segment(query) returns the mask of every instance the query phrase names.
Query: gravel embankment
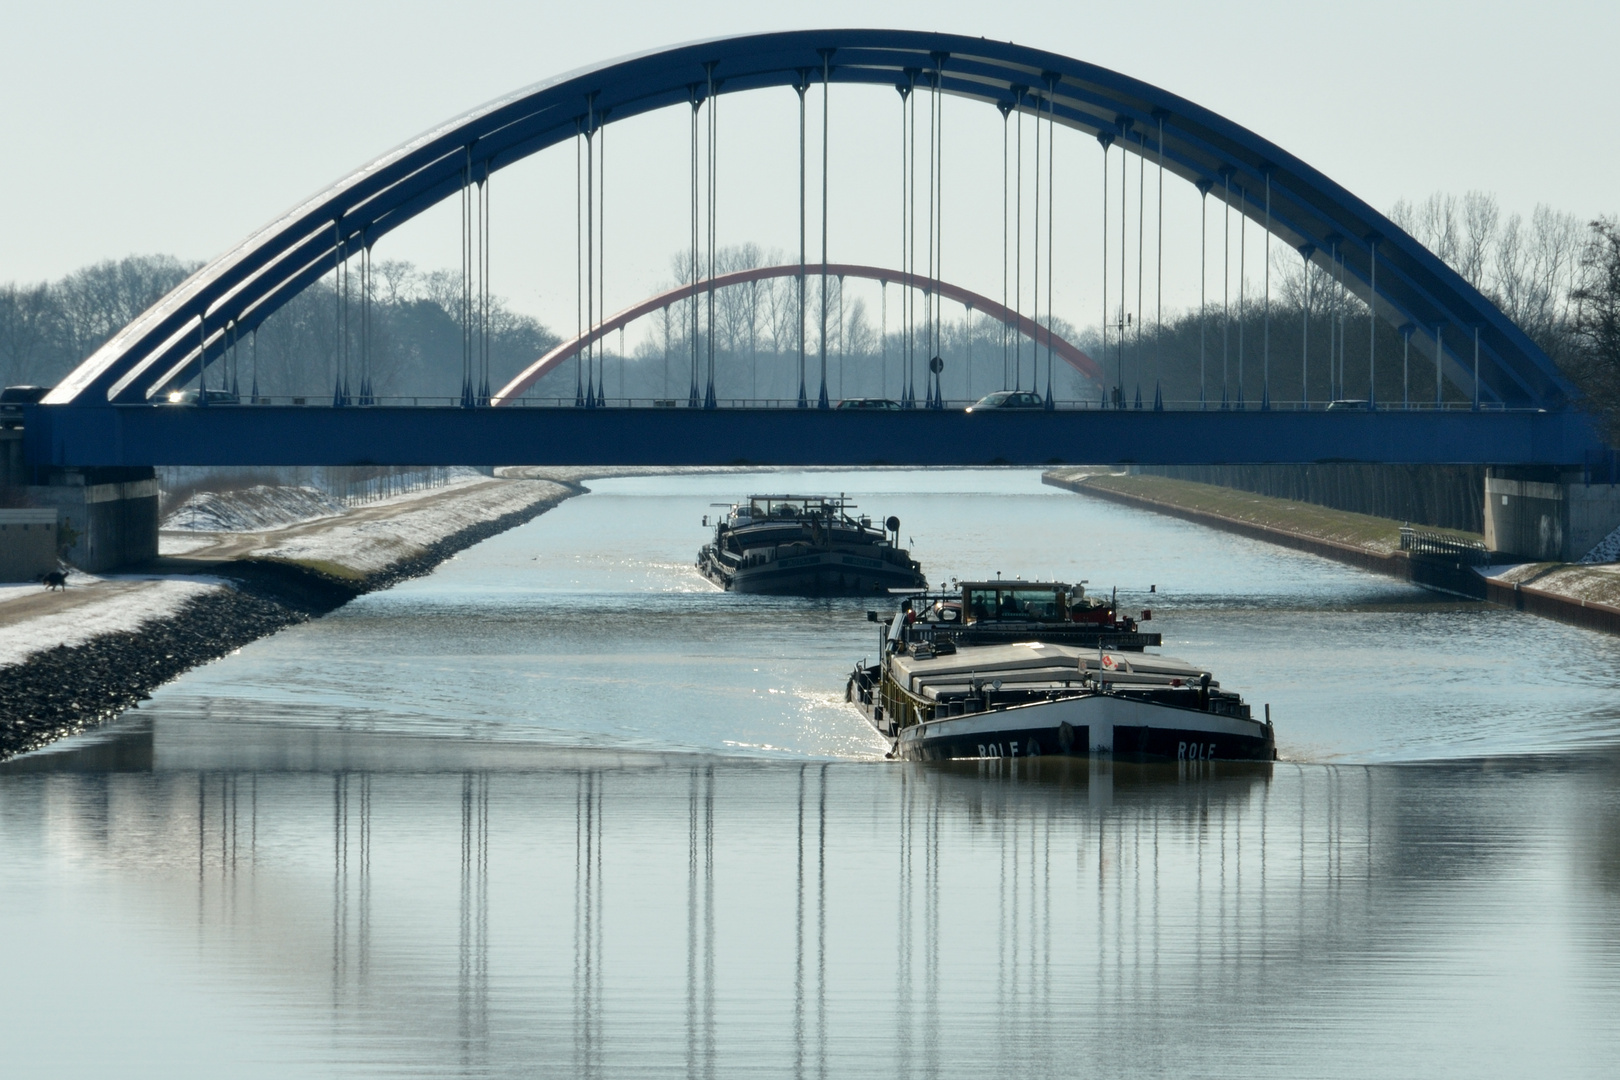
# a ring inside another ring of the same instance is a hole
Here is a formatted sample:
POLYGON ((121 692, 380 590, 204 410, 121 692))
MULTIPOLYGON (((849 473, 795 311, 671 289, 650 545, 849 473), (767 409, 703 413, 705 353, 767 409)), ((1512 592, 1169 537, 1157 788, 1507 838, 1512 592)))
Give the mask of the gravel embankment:
POLYGON ((234 586, 191 599, 174 612, 151 619, 136 629, 103 634, 83 643, 37 651, 18 664, 0 667, 0 761, 113 719, 165 683, 190 670, 291 625, 326 614, 359 595, 426 574, 443 561, 476 543, 531 520, 582 488, 568 483, 559 496, 544 498, 424 544, 410 556, 353 578, 341 578, 311 567, 276 559, 246 559, 209 565, 207 573, 234 586))
POLYGON ((243 591, 229 589, 191 600, 175 614, 153 620, 139 630, 114 632, 74 647, 60 646, 34 654, 25 662, 0 669, 0 701, 5 702, 0 740, 0 761, 112 719, 150 695, 150 691, 190 669, 309 617, 310 613, 243 591))

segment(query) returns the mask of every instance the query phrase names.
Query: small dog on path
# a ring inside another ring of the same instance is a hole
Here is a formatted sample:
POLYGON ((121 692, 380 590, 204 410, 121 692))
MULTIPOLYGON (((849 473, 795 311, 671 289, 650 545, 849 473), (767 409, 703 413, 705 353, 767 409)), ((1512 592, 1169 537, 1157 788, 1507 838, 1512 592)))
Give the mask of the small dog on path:
POLYGON ((67 582, 66 574, 63 571, 58 570, 45 573, 41 579, 48 591, 55 589, 65 590, 67 582))

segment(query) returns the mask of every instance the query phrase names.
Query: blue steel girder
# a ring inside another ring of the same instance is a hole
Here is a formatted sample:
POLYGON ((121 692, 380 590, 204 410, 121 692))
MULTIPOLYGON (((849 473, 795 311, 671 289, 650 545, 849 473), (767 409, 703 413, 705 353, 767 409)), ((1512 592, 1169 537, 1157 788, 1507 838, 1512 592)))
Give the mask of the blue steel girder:
POLYGON ((1294 249, 1314 247, 1313 261, 1328 267, 1336 236, 1349 286, 1392 325, 1415 324, 1420 356, 1442 327, 1449 348, 1444 367, 1451 382, 1471 391, 1473 331, 1480 331, 1482 398, 1515 407, 1563 408, 1577 393, 1542 351, 1482 294, 1381 214, 1300 160, 1239 125, 1175 94, 1094 64, 1015 44, 943 34, 892 30, 814 30, 735 36, 655 50, 567 73, 470 110, 397 147, 294 207, 213 261, 113 337, 50 394, 49 404, 138 403, 193 377, 238 338, 345 259, 474 180, 571 138, 587 123, 610 122, 702 98, 712 66, 718 93, 738 93, 821 80, 824 50, 831 50, 831 82, 901 86, 913 72, 936 73, 942 93, 1038 115, 1081 133, 1113 135, 1112 144, 1157 163, 1163 121, 1163 165, 1169 173, 1222 194, 1228 172, 1240 210, 1257 223, 1265 222, 1264 188, 1271 177, 1271 232, 1294 249), (1377 296, 1370 295, 1373 242, 1377 243, 1377 296))
POLYGON ((30 464, 72 467, 165 465, 811 465, 1282 464, 1352 461, 1404 464, 1582 464, 1597 442, 1588 416, 1581 410, 1268 411, 1032 410, 880 410, 512 407, 507 408, 270 406, 38 406, 24 409, 24 452, 30 464))

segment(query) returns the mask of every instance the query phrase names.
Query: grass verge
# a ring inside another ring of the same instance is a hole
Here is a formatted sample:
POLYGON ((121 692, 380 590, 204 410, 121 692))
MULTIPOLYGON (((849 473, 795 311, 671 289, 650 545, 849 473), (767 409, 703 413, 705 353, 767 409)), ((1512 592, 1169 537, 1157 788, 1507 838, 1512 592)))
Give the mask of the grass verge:
MULTIPOLYGON (((1401 522, 1202 483, 1145 475, 1114 474, 1100 475, 1081 471, 1052 470, 1054 478, 1069 481, 1082 480, 1085 485, 1201 513, 1211 514, 1259 527, 1363 549, 1371 554, 1386 555, 1399 550, 1401 522)), ((1478 534, 1425 527, 1426 531, 1441 533, 1466 540, 1481 540, 1478 534)))

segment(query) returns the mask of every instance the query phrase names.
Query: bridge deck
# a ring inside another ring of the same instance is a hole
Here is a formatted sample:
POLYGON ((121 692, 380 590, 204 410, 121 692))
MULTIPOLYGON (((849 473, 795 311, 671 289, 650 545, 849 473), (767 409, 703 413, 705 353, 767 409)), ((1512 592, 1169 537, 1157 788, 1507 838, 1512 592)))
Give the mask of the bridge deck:
POLYGON ((1078 410, 981 412, 941 411, 870 412, 805 409, 326 407, 262 406, 34 406, 25 410, 25 455, 33 465, 83 466, 183 465, 802 465, 1175 464, 1361 462, 1421 464, 1582 464, 1588 451, 1601 445, 1585 415, 1574 411, 1320 412, 1078 410))

